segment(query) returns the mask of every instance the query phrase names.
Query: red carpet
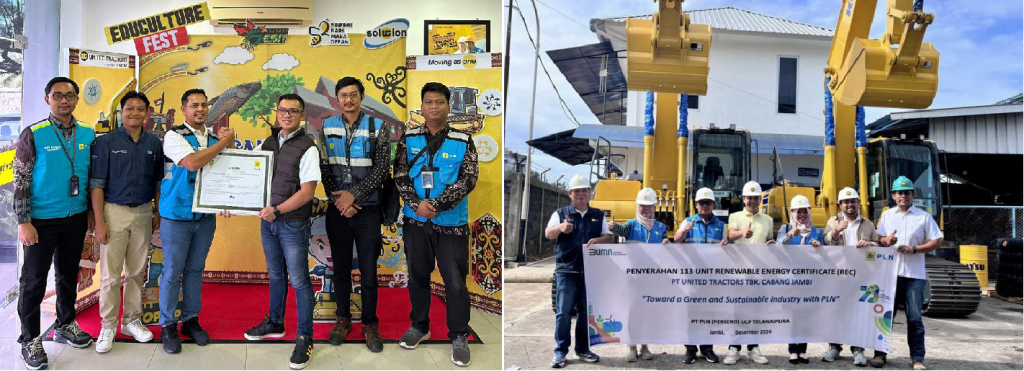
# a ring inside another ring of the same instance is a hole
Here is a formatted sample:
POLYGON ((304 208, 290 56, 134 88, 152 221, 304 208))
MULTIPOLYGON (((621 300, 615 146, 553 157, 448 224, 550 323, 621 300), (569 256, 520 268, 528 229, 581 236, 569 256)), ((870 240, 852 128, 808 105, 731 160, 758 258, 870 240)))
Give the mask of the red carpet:
MULTIPOLYGON (((199 315, 201 324, 213 340, 231 342, 237 341, 248 342, 243 336, 244 331, 260 323, 269 310, 269 289, 267 285, 217 284, 204 284, 202 294, 202 309, 199 315)), ((409 315, 411 308, 407 288, 379 288, 378 312, 380 332, 386 343, 396 343, 410 325, 409 315)), ((451 343, 447 335, 445 302, 432 294, 430 313, 430 339, 425 342, 451 343)), ((289 288, 285 319, 286 336, 278 339, 262 340, 258 342, 294 342, 297 325, 294 290, 289 288)), ((80 327, 94 337, 98 337, 101 327, 98 303, 82 311, 76 316, 80 327)), ((326 342, 333 322, 313 322, 314 340, 319 343, 326 342)), ((361 323, 353 323, 353 327, 346 342, 364 343, 361 323)), ((154 333, 154 341, 160 342, 160 326, 153 325, 148 327, 154 333)), ((474 343, 481 343, 478 336, 470 328, 470 340, 474 343)), ((132 338, 121 334, 118 326, 117 338, 134 342, 132 338)), ((183 336, 183 341, 192 342, 188 338, 183 336)))

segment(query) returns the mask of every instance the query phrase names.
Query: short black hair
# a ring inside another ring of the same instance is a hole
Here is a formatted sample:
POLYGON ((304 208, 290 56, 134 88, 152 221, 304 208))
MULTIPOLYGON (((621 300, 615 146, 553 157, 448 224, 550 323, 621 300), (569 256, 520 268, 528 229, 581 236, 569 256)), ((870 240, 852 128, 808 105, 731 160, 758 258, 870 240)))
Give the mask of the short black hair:
POLYGON ((150 101, 145 94, 134 90, 126 93, 120 100, 120 106, 122 110, 129 99, 139 99, 144 102, 147 109, 150 107, 150 101))
POLYGON ((201 94, 208 99, 208 97, 204 90, 199 88, 192 88, 194 89, 189 89, 184 92, 181 98, 181 102, 182 106, 184 106, 188 103, 188 99, 190 95, 197 94, 201 94))
POLYGON ((52 78, 46 85, 45 88, 45 95, 49 95, 52 87, 58 83, 70 83, 73 87, 76 95, 80 93, 79 85, 74 81, 69 78, 61 76, 52 78))
POLYGON ((343 88, 348 86, 355 85, 357 86, 361 97, 365 94, 364 86, 360 80, 350 76, 347 76, 337 81, 335 89, 335 96, 337 96, 338 92, 343 88))
POLYGON ((427 82, 423 87, 421 91, 421 101, 427 92, 437 92, 443 94, 446 98, 447 101, 450 101, 451 93, 448 87, 441 83, 435 82, 427 82))
POLYGON ((305 108, 304 100, 298 95, 293 93, 288 93, 290 94, 285 94, 280 96, 277 101, 278 106, 279 106, 281 101, 284 100, 295 100, 299 102, 302 109, 303 111, 305 108))

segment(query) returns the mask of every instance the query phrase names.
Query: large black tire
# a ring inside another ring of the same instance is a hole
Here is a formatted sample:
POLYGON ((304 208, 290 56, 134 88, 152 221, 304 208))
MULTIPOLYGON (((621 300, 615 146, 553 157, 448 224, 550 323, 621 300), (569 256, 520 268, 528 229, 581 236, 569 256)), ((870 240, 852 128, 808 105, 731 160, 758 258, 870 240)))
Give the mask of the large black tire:
POLYGON ((1022 286, 1024 286, 1024 282, 1022 282, 1022 262, 1024 262, 1024 253, 1022 253, 1022 239, 1001 239, 996 242, 999 247, 999 262, 996 288, 996 292, 1003 297, 1022 297, 1022 286))

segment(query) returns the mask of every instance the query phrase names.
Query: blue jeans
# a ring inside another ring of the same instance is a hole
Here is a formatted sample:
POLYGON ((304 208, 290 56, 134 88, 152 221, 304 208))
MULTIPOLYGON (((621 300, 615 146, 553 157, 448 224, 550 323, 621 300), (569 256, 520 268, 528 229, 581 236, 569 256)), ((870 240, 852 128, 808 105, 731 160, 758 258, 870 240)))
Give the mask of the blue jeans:
MULTIPOLYGON (((925 330, 922 319, 922 311, 924 295, 927 280, 902 277, 898 277, 894 305, 893 320, 896 316, 896 304, 905 303, 907 326, 907 335, 912 361, 923 361, 925 356, 925 330)), ((875 355, 887 356, 885 352, 875 351, 875 355)))
POLYGON ((278 221, 269 222, 261 220, 261 238, 270 280, 270 302, 269 315, 272 322, 283 323, 289 282, 296 292, 296 306, 298 321, 297 335, 313 336, 313 313, 314 299, 310 276, 308 258, 311 234, 311 221, 278 221))
POLYGON ((571 341, 570 337, 571 317, 574 306, 577 313, 577 321, 575 333, 575 350, 577 354, 589 352, 589 340, 587 302, 586 296, 585 281, 583 273, 556 273, 556 280, 556 312, 555 329, 556 353, 567 354, 571 341))
POLYGON ((165 326, 186 321, 197 316, 201 308, 202 275, 216 228, 216 219, 212 214, 197 221, 179 221, 162 218, 160 232, 164 262, 160 278, 160 325, 165 326), (178 306, 179 288, 183 297, 183 306, 181 316, 176 319, 175 312, 178 306))

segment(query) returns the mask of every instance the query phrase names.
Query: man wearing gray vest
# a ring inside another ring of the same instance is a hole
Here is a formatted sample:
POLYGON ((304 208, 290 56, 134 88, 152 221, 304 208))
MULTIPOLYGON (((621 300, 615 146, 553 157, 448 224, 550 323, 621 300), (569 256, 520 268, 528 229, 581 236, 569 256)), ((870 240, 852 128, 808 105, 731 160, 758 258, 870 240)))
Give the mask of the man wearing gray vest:
POLYGON ((350 305, 351 288, 351 258, 354 241, 356 249, 361 279, 362 330, 368 349, 373 352, 381 352, 383 348, 376 312, 377 302, 377 259, 382 248, 381 217, 379 189, 385 177, 390 171, 390 145, 388 139, 389 131, 383 122, 361 112, 361 103, 364 96, 364 86, 355 77, 345 77, 336 82, 335 93, 343 113, 325 120, 318 140, 321 157, 320 166, 325 191, 333 202, 334 208, 328 208, 326 219, 326 230, 336 262, 334 279, 335 284, 336 322, 329 334, 329 341, 336 346, 343 342, 352 328, 350 305))
POLYGON ((312 200, 317 183, 320 179, 319 154, 313 141, 300 126, 304 113, 304 101, 297 94, 284 94, 277 99, 277 122, 281 127, 271 129, 271 134, 257 150, 274 151, 273 172, 271 190, 271 204, 257 214, 261 219, 261 238, 270 280, 270 304, 269 313, 262 322, 245 332, 244 337, 249 340, 260 340, 266 338, 278 338, 285 335, 284 318, 289 281, 296 293, 296 308, 298 320, 296 343, 290 361, 290 368, 295 369, 305 368, 311 356, 312 348, 314 296, 309 273, 308 255, 311 233, 312 200))
POLYGON ((397 188, 404 202, 403 237, 409 268, 409 292, 412 309, 410 314, 411 326, 399 341, 399 346, 414 350, 422 340, 429 339, 429 316, 431 289, 431 273, 437 266, 445 286, 446 309, 448 333, 453 345, 452 362, 458 366, 470 366, 470 351, 468 345, 468 325, 470 314, 470 300, 466 282, 469 264, 468 196, 475 187, 479 173, 476 148, 469 134, 452 128, 448 123, 451 93, 447 86, 436 82, 428 82, 421 90, 422 110, 426 123, 422 126, 407 130, 397 145, 394 174, 397 188))

